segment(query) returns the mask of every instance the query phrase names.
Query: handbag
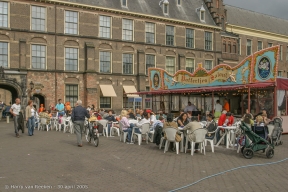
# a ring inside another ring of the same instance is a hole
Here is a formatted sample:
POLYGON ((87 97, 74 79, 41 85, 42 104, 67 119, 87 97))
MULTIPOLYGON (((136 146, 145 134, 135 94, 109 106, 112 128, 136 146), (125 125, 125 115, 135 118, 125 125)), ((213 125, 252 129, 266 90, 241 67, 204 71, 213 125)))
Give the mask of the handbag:
POLYGON ((176 134, 175 139, 176 142, 180 142, 182 139, 180 135, 176 134))

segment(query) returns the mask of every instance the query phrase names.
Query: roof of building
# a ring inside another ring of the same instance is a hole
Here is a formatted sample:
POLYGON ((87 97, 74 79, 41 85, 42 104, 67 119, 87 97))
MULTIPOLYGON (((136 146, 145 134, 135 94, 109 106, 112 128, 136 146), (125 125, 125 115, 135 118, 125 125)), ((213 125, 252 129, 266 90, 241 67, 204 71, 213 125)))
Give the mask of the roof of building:
POLYGON ((162 9, 159 5, 160 0, 127 0, 127 8, 121 6, 121 0, 59 0, 62 1, 69 1, 67 2, 82 4, 95 6, 118 10, 131 12, 150 15, 159 17, 163 17, 190 22, 199 23, 208 25, 217 26, 216 25, 205 4, 203 5, 205 9, 205 23, 202 23, 197 13, 196 14, 196 9, 202 7, 203 0, 189 0, 181 1, 181 6, 177 6, 177 0, 169 0, 169 15, 164 15, 162 9))
POLYGON ((288 20, 283 19, 264 14, 244 9, 228 5, 224 5, 227 10, 227 20, 228 24, 230 24, 249 28, 259 30, 275 33, 277 34, 288 35, 288 20))

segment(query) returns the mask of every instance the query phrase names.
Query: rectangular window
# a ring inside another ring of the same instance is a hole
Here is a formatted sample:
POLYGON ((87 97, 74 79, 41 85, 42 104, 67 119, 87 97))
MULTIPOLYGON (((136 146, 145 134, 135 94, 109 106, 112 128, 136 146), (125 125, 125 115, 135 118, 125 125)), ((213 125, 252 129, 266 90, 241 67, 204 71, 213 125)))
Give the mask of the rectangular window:
POLYGON ((166 57, 166 71, 172 75, 176 74, 175 73, 175 58, 173 57, 166 57))
POLYGON ((0 42, 0 66, 4 67, 2 68, 7 68, 8 66, 8 43, 4 42, 0 42))
POLYGON ((122 2, 122 6, 127 7, 127 0, 121 0, 122 2))
POLYGON ((194 48, 194 30, 190 29, 186 29, 186 47, 189 48, 194 48))
POLYGON ((272 47, 273 45, 273 43, 268 43, 268 47, 272 47))
POLYGON ((181 0, 177 0, 177 5, 181 5, 181 0))
POLYGON ((212 33, 210 32, 205 32, 205 50, 212 50, 212 45, 213 47, 212 42, 212 33))
POLYGON ((201 11, 200 14, 200 20, 204 21, 205 19, 205 14, 204 16, 205 12, 203 11, 201 11))
POLYGON ((133 74, 133 54, 123 54, 123 74, 133 74))
POLYGON ((186 61, 186 71, 190 72, 191 73, 195 72, 194 71, 194 59, 190 58, 187 58, 186 61))
POLYGON ((76 48, 65 48, 65 70, 68 71, 78 71, 78 49, 76 48))
POLYGON ((248 39, 247 40, 247 44, 246 48, 247 50, 247 54, 248 56, 252 54, 252 41, 248 39))
POLYGON ((228 52, 231 53, 232 53, 231 46, 231 42, 229 40, 228 45, 228 52))
POLYGON ((234 42, 233 47, 233 53, 237 54, 236 53, 236 44, 234 42))
POLYGON ((100 97, 100 108, 112 108, 111 105, 111 97, 100 97))
POLYGON ((205 64, 204 68, 209 71, 210 70, 213 68, 213 61, 211 60, 205 60, 205 64))
POLYGON ((133 41, 133 21, 128 19, 123 19, 122 30, 122 39, 125 40, 129 41, 133 41))
POLYGON ((65 33, 68 34, 78 34, 78 12, 70 11, 65 11, 65 33))
POLYGON ((155 55, 146 55, 146 75, 148 75, 148 68, 153 67, 155 67, 155 55))
POLYGON ((241 55, 241 39, 239 37, 238 42, 238 54, 241 55))
POLYGON ((166 45, 170 45, 173 46, 174 44, 174 27, 172 26, 166 26, 166 45))
POLYGON ((66 89, 65 92, 65 102, 70 102, 71 107, 75 107, 74 106, 78 99, 78 85, 70 85, 66 84, 65 89, 66 89))
POLYGON ((153 23, 146 23, 145 27, 146 35, 146 43, 153 43, 154 45, 155 41, 155 24, 153 23))
POLYGON ((100 16, 100 22, 99 37, 106 38, 111 38, 111 17, 107 16, 100 16))
POLYGON ((31 66, 32 69, 46 69, 46 46, 44 45, 32 45, 31 49, 32 53, 31 66))
POLYGON ((288 61, 288 45, 286 48, 286 61, 288 61))
POLYGON ((278 71, 278 77, 282 77, 282 71, 278 71))
POLYGON ((258 41, 258 51, 262 50, 263 49, 263 45, 262 41, 258 41))
POLYGON ((0 27, 8 27, 8 2, 0 2, 0 27))
POLYGON ((283 49, 281 44, 280 47, 280 53, 279 51, 280 56, 280 60, 282 60, 283 59, 282 54, 283 51, 281 50, 283 49))
POLYGON ((31 28, 32 26, 31 30, 40 31, 46 31, 46 9, 45 7, 33 6, 32 6, 31 23, 31 28))
POLYGON ((164 4, 164 14, 168 14, 168 4, 164 4))
POLYGON ((111 52, 100 52, 100 72, 103 73, 111 73, 111 52))

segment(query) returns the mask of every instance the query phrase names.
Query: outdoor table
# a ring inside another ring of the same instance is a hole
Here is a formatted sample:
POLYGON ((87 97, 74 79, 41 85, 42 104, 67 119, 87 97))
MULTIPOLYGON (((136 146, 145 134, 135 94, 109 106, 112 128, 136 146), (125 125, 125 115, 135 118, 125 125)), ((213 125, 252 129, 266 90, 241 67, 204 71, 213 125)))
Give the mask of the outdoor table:
MULTIPOLYGON (((226 148, 229 148, 229 143, 231 143, 231 139, 230 136, 231 130, 234 130, 238 127, 236 126, 225 126, 227 127, 223 126, 218 126, 218 129, 222 128, 226 130, 225 132, 220 139, 216 145, 216 146, 220 146, 219 145, 225 137, 227 134, 226 141, 226 148)), ((233 146, 234 146, 234 142, 236 141, 232 141, 233 146)), ((216 132, 215 134, 217 134, 216 132)))

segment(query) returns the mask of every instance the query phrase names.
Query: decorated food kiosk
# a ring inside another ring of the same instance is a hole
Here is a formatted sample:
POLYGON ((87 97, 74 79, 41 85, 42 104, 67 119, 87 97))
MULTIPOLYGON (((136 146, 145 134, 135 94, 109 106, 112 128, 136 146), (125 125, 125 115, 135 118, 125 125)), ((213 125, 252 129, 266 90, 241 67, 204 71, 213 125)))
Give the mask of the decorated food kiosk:
MULTIPOLYGON (((172 111, 178 111, 186 106, 189 100, 196 106, 198 110, 203 112, 208 111, 213 111, 216 100, 220 100, 223 105, 224 98, 228 100, 230 105, 230 110, 235 116, 242 117, 247 108, 252 114, 256 114, 265 108, 269 118, 280 116, 284 119, 284 125, 288 125, 287 106, 287 101, 288 79, 284 78, 277 78, 278 64, 279 46, 275 46, 257 52, 251 55, 234 67, 224 64, 217 65, 209 71, 203 68, 202 63, 198 64, 198 68, 192 74, 185 70, 179 70, 174 74, 170 74, 162 68, 149 68, 149 73, 150 91, 136 93, 152 99, 152 107, 153 111, 164 110, 165 112, 172 111)), ((284 132, 288 133, 288 126, 284 128, 284 132)))

